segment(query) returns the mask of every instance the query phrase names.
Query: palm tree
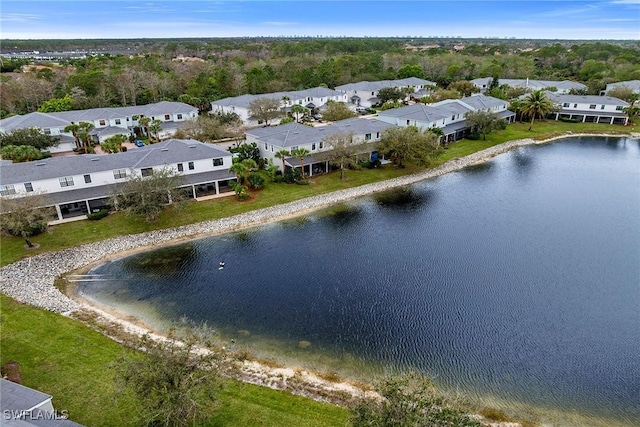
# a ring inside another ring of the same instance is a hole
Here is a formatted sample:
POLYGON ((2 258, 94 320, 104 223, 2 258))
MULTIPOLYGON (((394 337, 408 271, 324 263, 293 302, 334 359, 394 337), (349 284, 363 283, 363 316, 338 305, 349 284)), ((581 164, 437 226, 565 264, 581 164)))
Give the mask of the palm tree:
POLYGON ((162 123, 163 123, 161 120, 155 119, 148 125, 148 129, 154 136, 155 142, 160 142, 159 133, 162 127, 162 123))
POLYGON ((149 125, 151 121, 152 120, 148 117, 143 116, 138 119, 138 124, 143 128, 144 132, 145 135, 149 136, 149 125))
POLYGON ((74 123, 72 123, 68 125, 62 130, 65 132, 69 132, 73 135, 75 142, 77 150, 81 149, 81 145, 80 140, 78 137, 78 133, 80 129, 79 125, 74 123))
POLYGON ((309 150, 305 148, 298 148, 294 150, 293 150, 291 154, 296 157, 300 158, 301 166, 301 175, 303 181, 306 177, 305 176, 304 163, 304 158, 310 154, 309 150))
POLYGON ((294 104, 291 108, 291 112, 295 115, 296 123, 300 122, 299 121, 299 115, 302 114, 304 115, 307 111, 309 109, 298 104, 294 104))
POLYGON ((275 157, 281 159, 282 163, 282 171, 284 174, 285 170, 285 158, 291 156, 291 154, 288 150, 284 149, 281 149, 275 153, 275 157))
POLYGON ((256 170, 258 167, 257 163, 252 159, 245 159, 241 161, 236 161, 229 170, 231 172, 236 174, 238 182, 238 184, 242 184, 247 181, 250 174, 252 170, 256 170))
POLYGON ((534 121, 536 117, 544 118, 548 114, 554 110, 554 106, 551 100, 548 98, 543 90, 537 90, 530 93, 524 100, 522 107, 521 106, 523 115, 531 118, 531 122, 528 130, 531 130, 534 121))
POLYGON ((82 147, 86 153, 91 142, 91 137, 90 133, 94 128, 94 124, 87 122, 80 122, 78 126, 79 126, 78 132, 77 134, 79 139, 82 143, 82 147))

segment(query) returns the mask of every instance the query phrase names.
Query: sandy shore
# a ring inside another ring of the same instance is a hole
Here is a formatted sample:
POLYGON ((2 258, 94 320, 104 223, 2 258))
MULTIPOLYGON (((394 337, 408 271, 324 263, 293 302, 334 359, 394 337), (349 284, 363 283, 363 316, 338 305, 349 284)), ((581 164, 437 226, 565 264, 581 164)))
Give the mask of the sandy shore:
MULTIPOLYGON (((545 140, 524 139, 511 141, 491 147, 461 158, 453 159, 438 167, 415 174, 303 199, 234 216, 175 228, 119 237, 50 253, 41 254, 21 260, 0 269, 0 291, 18 301, 74 317, 74 313, 89 312, 106 324, 117 324, 126 333, 138 336, 148 334, 158 340, 167 339, 137 320, 124 317, 119 313, 78 297, 71 286, 67 296, 53 285, 58 279, 68 274, 83 274, 93 266, 113 258, 118 258, 137 252, 196 238, 225 233, 297 216, 359 197, 404 186, 459 170, 472 165, 482 163, 498 155, 520 147, 537 144, 542 144, 569 137, 591 136, 606 137, 639 137, 639 134, 616 135, 566 134, 545 140)), ((362 387, 347 383, 337 383, 325 380, 313 373, 293 368, 275 368, 262 365, 252 361, 243 361, 239 376, 241 380, 280 389, 286 389, 322 400, 332 400, 328 395, 332 393, 340 395, 359 396, 366 392, 362 387)))

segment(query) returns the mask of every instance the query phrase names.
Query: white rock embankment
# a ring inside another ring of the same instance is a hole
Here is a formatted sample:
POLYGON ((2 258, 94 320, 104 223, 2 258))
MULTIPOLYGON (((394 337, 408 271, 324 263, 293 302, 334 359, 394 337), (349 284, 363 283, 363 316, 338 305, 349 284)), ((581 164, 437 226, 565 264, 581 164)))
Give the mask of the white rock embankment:
POLYGON ((366 195, 412 184, 430 178, 443 175, 486 160, 515 148, 548 141, 535 141, 531 139, 523 139, 508 142, 485 149, 464 157, 451 160, 436 168, 415 174, 307 198, 284 204, 248 212, 223 219, 213 220, 174 228, 118 237, 98 242, 83 245, 55 252, 39 254, 0 268, 0 292, 5 294, 21 302, 56 312, 67 313, 81 308, 81 304, 71 299, 55 288, 54 283, 57 278, 64 274, 96 262, 108 256, 133 249, 166 243, 174 240, 236 230, 304 213, 366 195))

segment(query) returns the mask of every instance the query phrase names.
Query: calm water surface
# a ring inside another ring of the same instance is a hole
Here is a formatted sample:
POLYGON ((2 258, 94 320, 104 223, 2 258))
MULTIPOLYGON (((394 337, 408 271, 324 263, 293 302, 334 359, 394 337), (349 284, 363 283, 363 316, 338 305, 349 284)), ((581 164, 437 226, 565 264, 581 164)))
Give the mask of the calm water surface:
POLYGON ((293 363, 305 363, 315 368, 375 370, 415 368, 435 377, 442 386, 460 388, 467 393, 584 415, 595 424, 602 419, 640 425, 640 141, 611 138, 576 138, 541 146, 523 148, 500 156, 483 165, 294 220, 265 226, 249 231, 197 240, 177 247, 135 255, 100 266, 91 272, 108 280, 83 283, 80 293, 162 328, 185 319, 214 327, 224 339, 235 338, 237 346, 293 363))

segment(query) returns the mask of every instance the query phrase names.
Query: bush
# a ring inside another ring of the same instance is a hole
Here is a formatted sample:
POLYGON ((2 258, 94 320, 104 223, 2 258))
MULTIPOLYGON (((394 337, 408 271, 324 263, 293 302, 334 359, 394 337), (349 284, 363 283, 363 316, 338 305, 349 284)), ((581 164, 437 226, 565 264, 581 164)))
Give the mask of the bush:
POLYGON ((265 184, 265 179, 261 174, 257 173, 254 173, 249 176, 248 180, 249 182, 249 186, 254 189, 260 189, 264 188, 265 184))
POLYGON ((88 214, 87 217, 90 220, 99 220, 108 216, 109 212, 107 209, 102 209, 97 212, 88 214))
POLYGON ((284 174, 284 182, 289 184, 298 182, 301 178, 301 172, 299 169, 295 168, 288 171, 284 174))

